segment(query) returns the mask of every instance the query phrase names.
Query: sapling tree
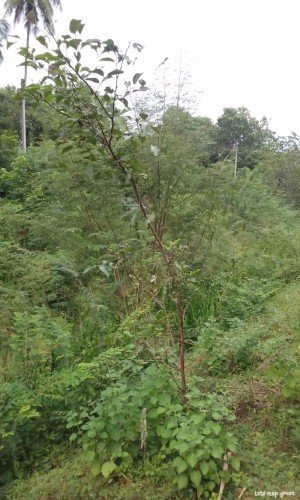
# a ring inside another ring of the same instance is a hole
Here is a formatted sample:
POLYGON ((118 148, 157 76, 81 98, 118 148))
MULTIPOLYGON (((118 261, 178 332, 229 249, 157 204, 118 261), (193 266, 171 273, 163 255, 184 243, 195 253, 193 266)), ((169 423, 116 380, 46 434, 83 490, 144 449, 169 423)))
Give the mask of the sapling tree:
MULTIPOLYGON (((73 19, 70 23, 70 34, 54 39, 55 47, 51 51, 48 39, 41 36, 36 39, 48 50, 42 53, 20 49, 27 61, 27 64, 45 74, 40 83, 28 86, 23 92, 33 94, 53 108, 63 117, 65 125, 72 128, 72 138, 80 147, 84 158, 94 158, 95 153, 107 159, 119 178, 125 186, 130 187, 140 213, 152 237, 155 250, 160 255, 167 274, 173 301, 176 307, 177 318, 178 358, 182 401, 186 402, 187 387, 185 369, 185 347, 184 306, 181 287, 181 278, 174 257, 174 252, 170 251, 164 242, 162 234, 156 230, 154 210, 145 201, 141 187, 141 183, 146 171, 136 153, 137 145, 145 140, 145 126, 146 114, 142 113, 133 119, 129 103, 131 93, 148 91, 141 73, 134 73, 133 69, 136 52, 142 51, 142 46, 137 43, 132 44, 124 54, 111 39, 102 41, 98 39, 82 40, 81 35, 84 26, 81 21, 73 19), (83 63, 83 59, 90 61, 89 67, 83 63)), ((73 143, 69 142, 62 146, 62 153, 72 154, 73 143)), ((154 156, 160 154, 154 147, 153 152, 154 156)))

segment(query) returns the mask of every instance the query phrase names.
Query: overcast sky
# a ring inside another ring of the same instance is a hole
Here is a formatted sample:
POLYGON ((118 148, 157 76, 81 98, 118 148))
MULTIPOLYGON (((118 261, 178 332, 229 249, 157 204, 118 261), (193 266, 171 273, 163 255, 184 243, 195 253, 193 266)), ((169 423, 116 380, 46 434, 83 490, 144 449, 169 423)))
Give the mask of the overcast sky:
MULTIPOLYGON (((178 68, 180 51, 182 54, 182 68, 191 74, 190 81, 193 89, 198 92, 198 114, 208 116, 215 120, 221 114, 224 107, 246 106, 255 117, 267 116, 272 129, 279 134, 286 135, 293 131, 300 135, 300 27, 300 0, 211 0, 153 0, 149 2, 138 0, 83 0, 62 0, 63 11, 55 14, 57 33, 66 33, 71 18, 82 19, 86 26, 83 35, 89 37, 112 38, 120 45, 125 47, 129 41, 141 42, 145 47, 138 69, 145 70, 147 82, 153 77, 154 68, 167 56, 174 68, 178 68)), ((21 68, 16 69, 16 57, 14 49, 9 49, 4 62, 0 67, 0 86, 18 83, 21 77, 21 68)), ((4 0, 1 0, 0 18, 3 13, 4 0)))

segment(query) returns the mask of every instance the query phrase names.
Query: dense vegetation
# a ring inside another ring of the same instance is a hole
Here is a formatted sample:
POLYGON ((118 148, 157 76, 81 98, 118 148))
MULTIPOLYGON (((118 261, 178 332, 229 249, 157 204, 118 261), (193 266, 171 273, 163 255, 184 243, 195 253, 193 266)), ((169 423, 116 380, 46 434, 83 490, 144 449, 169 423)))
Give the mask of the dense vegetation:
MULTIPOLYGON (((216 123, 205 117, 195 117, 179 106, 172 106, 157 116, 160 103, 153 100, 141 73, 132 72, 132 55, 122 53, 112 41, 81 40, 82 23, 72 20, 69 34, 62 38, 52 52, 43 36, 38 38, 45 51, 41 55, 22 48, 27 63, 45 74, 41 84, 28 86, 21 94, 12 87, 0 90, 0 317, 0 495, 7 499, 140 498, 252 498, 256 490, 296 492, 298 395, 297 345, 300 324, 299 301, 300 247, 299 224, 300 192, 300 154, 298 137, 279 138, 269 130, 266 121, 253 119, 246 108, 226 109, 216 123), (27 98, 27 153, 19 152, 19 100, 27 98), (88 68, 82 61, 88 48, 94 52, 99 66, 88 68)), ((142 47, 135 43, 131 49, 138 53, 142 47)))

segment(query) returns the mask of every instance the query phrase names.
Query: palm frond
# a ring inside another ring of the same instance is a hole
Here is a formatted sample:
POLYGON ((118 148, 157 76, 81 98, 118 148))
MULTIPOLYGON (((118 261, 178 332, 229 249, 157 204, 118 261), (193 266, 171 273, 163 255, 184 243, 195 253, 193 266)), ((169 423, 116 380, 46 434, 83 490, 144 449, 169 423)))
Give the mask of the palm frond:
POLYGON ((39 11, 40 17, 44 25, 52 32, 54 28, 53 23, 53 12, 54 14, 53 8, 50 1, 48 0, 39 0, 36 2, 37 10, 39 11))
POLYGON ((2 41, 7 39, 9 31, 9 24, 6 19, 0 19, 0 64, 2 63, 3 59, 3 55, 2 51, 3 45, 2 41))
POLYGON ((25 26, 31 25, 34 32, 37 28, 37 26, 40 21, 52 32, 54 29, 53 21, 54 7, 61 8, 61 0, 6 0, 4 5, 6 9, 5 14, 14 16, 14 23, 16 24, 24 20, 25 22, 25 26))
POLYGON ((8 35, 9 29, 9 24, 7 20, 5 19, 0 19, 0 40, 2 39, 6 39, 8 35))

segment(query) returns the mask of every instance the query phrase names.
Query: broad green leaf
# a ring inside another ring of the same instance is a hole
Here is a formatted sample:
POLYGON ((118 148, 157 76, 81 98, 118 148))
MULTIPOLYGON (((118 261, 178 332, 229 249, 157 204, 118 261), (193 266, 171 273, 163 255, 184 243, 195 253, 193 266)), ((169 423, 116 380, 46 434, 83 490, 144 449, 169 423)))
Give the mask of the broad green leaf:
POLYGON ((91 461, 94 460, 96 454, 95 453, 93 450, 88 450, 85 454, 86 458, 91 461))
POLYGON ((198 456, 197 458, 196 454, 192 453, 188 455, 186 459, 189 465, 193 468, 195 467, 198 462, 198 456))
POLYGON ((105 478, 109 477, 116 468, 116 464, 114 462, 110 461, 103 463, 101 470, 102 474, 105 478))
POLYGON ((179 489, 181 490, 187 488, 188 486, 188 476, 184 474, 179 474, 181 475, 177 476, 176 481, 177 484, 179 489))
POLYGON ((175 416, 171 416, 166 422, 166 428, 169 429, 177 427, 178 421, 177 417, 175 416))
POLYGON ((211 482, 207 483, 207 488, 209 491, 213 491, 216 485, 217 484, 213 481, 209 481, 211 482))
POLYGON ((237 471, 241 470, 240 469, 240 461, 238 457, 234 456, 233 455, 230 459, 230 463, 234 470, 235 469, 237 471))
POLYGON ((103 76, 104 76, 104 74, 103 70, 99 69, 101 68, 97 68, 93 70, 92 69, 91 73, 95 73, 100 75, 103 76))
POLYGON ((200 486, 202 477, 201 472, 197 470, 191 471, 190 478, 195 487, 198 488, 200 486))
POLYGON ((124 73, 124 71, 119 69, 116 69, 108 73, 107 78, 109 78, 115 75, 119 75, 123 73, 124 73))
POLYGON ((212 449, 211 453, 214 458, 221 459, 222 457, 223 452, 222 448, 218 447, 216 447, 212 449))
POLYGON ((228 470, 226 471, 221 471, 220 474, 221 479, 226 483, 231 479, 231 475, 229 471, 228 470))
POLYGON ((217 412, 213 412, 212 414, 212 418, 215 420, 220 420, 222 419, 222 415, 221 414, 217 412))
POLYGON ((19 66, 26 66, 34 68, 36 70, 38 69, 38 65, 32 61, 25 61, 27 62, 23 62, 18 65, 19 66))
POLYGON ((228 449, 233 452, 236 452, 237 450, 236 442, 232 441, 228 441, 227 446, 228 449))
POLYGON ((69 28, 70 32, 74 34, 77 33, 81 33, 84 27, 84 25, 81 21, 81 20, 72 19, 70 23, 69 28))
POLYGON ((134 48, 139 52, 141 52, 143 49, 144 48, 143 45, 142 45, 139 43, 133 43, 133 48, 134 48))
POLYGON ((222 428, 220 424, 216 423, 213 423, 211 426, 214 433, 214 434, 218 435, 221 431, 222 428))
POLYGON ((37 38, 36 36, 36 40, 41 44, 47 48, 48 48, 48 45, 45 37, 43 36, 38 36, 37 38))
POLYGON ((121 437, 121 434, 120 429, 117 428, 113 428, 109 433, 110 438, 114 441, 119 441, 121 437))
POLYGON ((133 78, 133 84, 136 84, 141 76, 142 76, 143 73, 136 73, 133 78))
POLYGON ((179 474, 185 471, 188 467, 188 465, 186 461, 184 461, 181 457, 177 457, 173 460, 172 464, 175 468, 176 466, 177 471, 179 474))
POLYGON ((91 472, 94 477, 99 475, 101 472, 101 464, 100 464, 97 462, 96 462, 92 464, 91 468, 91 472))
POLYGON ((205 462, 204 462, 200 464, 200 469, 203 475, 206 475, 209 471, 209 465, 205 462))
POLYGON ((37 60, 41 60, 47 62, 52 61, 56 61, 57 59, 57 57, 50 52, 45 52, 45 53, 37 55, 35 59, 37 60))
POLYGON ((87 78, 86 77, 86 81, 92 81, 94 83, 99 83, 99 79, 91 77, 87 78))
POLYGON ((158 395, 158 401, 159 405, 164 406, 169 406, 171 402, 171 398, 169 394, 165 393, 158 395))
POLYGON ((75 49, 79 49, 78 48, 82 41, 81 39, 72 39, 70 40, 66 43, 67 47, 71 47, 75 49))

